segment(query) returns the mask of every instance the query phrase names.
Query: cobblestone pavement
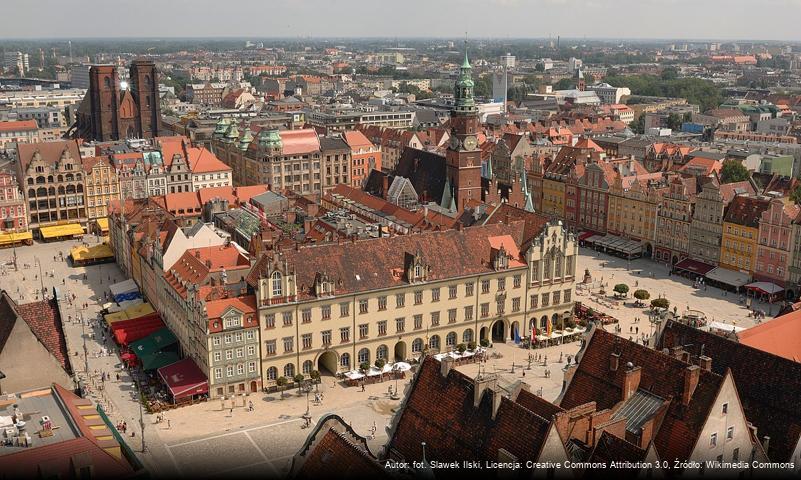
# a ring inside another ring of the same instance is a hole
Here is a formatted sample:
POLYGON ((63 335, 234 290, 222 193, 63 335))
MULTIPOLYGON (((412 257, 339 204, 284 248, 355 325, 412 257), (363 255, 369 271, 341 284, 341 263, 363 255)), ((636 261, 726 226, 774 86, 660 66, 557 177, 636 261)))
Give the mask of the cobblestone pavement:
MULTIPOLYGON (((147 451, 139 455, 147 467, 158 477, 190 477, 235 474, 283 473, 288 471, 292 455, 301 447, 309 431, 303 427, 302 416, 308 407, 313 423, 327 413, 337 413, 353 426, 357 433, 369 437, 375 425, 376 435, 369 443, 375 454, 386 441, 386 428, 400 402, 390 398, 389 388, 396 386, 392 380, 366 386, 365 393, 358 387, 345 387, 332 377, 324 377, 317 388, 324 398, 316 405, 297 389, 288 389, 283 393, 253 394, 234 403, 211 401, 166 412, 164 422, 156 424, 154 415, 142 414, 147 451), (249 400, 254 402, 254 412, 248 412, 244 406, 249 400)), ((80 242, 71 241, 16 248, 19 271, 10 266, 13 250, 0 250, 0 271, 3 287, 16 300, 24 303, 39 299, 42 286, 50 292, 54 286, 75 299, 64 325, 72 363, 79 379, 92 386, 91 398, 104 406, 113 422, 127 422, 127 441, 136 452, 141 451, 140 409, 134 385, 124 370, 110 340, 104 344, 100 332, 89 322, 82 323, 75 318, 96 319, 109 284, 124 279, 115 263, 74 269, 59 258, 62 252, 65 259, 70 247, 80 242), (110 373, 111 380, 100 382, 100 372, 110 373), (110 350, 107 356, 99 354, 104 346, 110 350), (85 360, 82 352, 85 340, 88 354, 85 360), (39 278, 39 259, 44 278, 39 278)), ((577 276, 580 280, 586 267, 595 279, 610 284, 627 283, 631 289, 646 288, 653 297, 663 294, 681 310, 690 307, 704 311, 710 319, 747 327, 754 323, 736 296, 711 287, 707 290, 694 289, 689 279, 668 275, 666 266, 646 260, 627 261, 581 248, 577 276)), ((568 355, 575 356, 580 344, 576 342, 528 351, 514 344, 496 343, 489 352, 490 357, 483 367, 487 373, 495 372, 508 381, 520 380, 529 384, 532 391, 551 401, 557 398, 562 386, 563 371, 568 355), (529 354, 541 356, 529 364, 529 354)), ((587 300, 588 296, 577 296, 577 300, 620 319, 621 335, 635 339, 651 333, 644 309, 625 306, 610 309, 587 300)), ((457 368, 472 377, 478 373, 478 364, 467 364, 457 368)), ((408 378, 399 382, 399 391, 403 392, 410 382, 408 378)), ((770 312, 771 305, 757 304, 758 308, 770 312)))

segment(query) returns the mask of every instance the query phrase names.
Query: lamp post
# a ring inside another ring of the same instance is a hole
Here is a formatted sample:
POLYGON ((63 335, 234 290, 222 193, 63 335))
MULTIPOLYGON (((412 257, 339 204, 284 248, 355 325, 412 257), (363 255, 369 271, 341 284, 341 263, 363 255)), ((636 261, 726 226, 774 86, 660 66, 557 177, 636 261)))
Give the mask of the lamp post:
POLYGON ((140 416, 139 420, 141 432, 141 439, 142 445, 141 452, 144 453, 146 452, 145 433, 145 426, 143 416, 142 396, 141 392, 138 400, 139 406, 139 416, 140 416))

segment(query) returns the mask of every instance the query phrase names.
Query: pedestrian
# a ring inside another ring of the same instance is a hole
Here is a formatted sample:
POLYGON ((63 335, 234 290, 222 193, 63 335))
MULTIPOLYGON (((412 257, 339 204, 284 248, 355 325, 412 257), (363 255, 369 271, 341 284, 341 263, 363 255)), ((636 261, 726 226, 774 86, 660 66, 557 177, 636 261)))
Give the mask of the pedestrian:
POLYGON ((170 419, 167 419, 167 428, 169 429, 171 428, 170 419))
POLYGON ((229 414, 232 418, 233 412, 233 408, 230 408, 229 414))
POLYGON ((251 413, 254 409, 253 402, 249 400, 248 405, 249 411, 251 411, 251 413))
POLYGON ((366 383, 362 382, 361 387, 361 391, 364 392, 365 392, 365 384, 366 383))

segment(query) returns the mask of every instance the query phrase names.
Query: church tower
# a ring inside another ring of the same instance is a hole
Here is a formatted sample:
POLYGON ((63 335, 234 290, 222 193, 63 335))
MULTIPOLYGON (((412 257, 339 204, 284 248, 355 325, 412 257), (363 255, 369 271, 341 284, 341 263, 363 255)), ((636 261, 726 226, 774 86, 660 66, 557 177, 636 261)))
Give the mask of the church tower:
POLYGON ((446 153, 446 173, 447 177, 446 188, 451 189, 453 201, 458 211, 463 211, 468 200, 481 201, 481 157, 477 137, 479 126, 479 116, 474 97, 474 82, 472 78, 472 68, 468 60, 466 44, 465 45, 465 55, 459 77, 454 86, 455 105, 450 117, 451 129, 451 142, 446 153))

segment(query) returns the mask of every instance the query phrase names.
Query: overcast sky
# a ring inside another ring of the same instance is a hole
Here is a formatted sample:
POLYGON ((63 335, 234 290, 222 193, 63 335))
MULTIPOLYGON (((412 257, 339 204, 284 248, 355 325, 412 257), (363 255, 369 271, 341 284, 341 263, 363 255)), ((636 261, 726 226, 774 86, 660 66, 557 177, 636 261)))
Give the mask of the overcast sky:
POLYGON ((629 38, 752 39, 801 40, 801 0, 0 0, 0 38, 76 37, 375 37, 463 37, 466 30, 471 37, 553 37, 629 38))

